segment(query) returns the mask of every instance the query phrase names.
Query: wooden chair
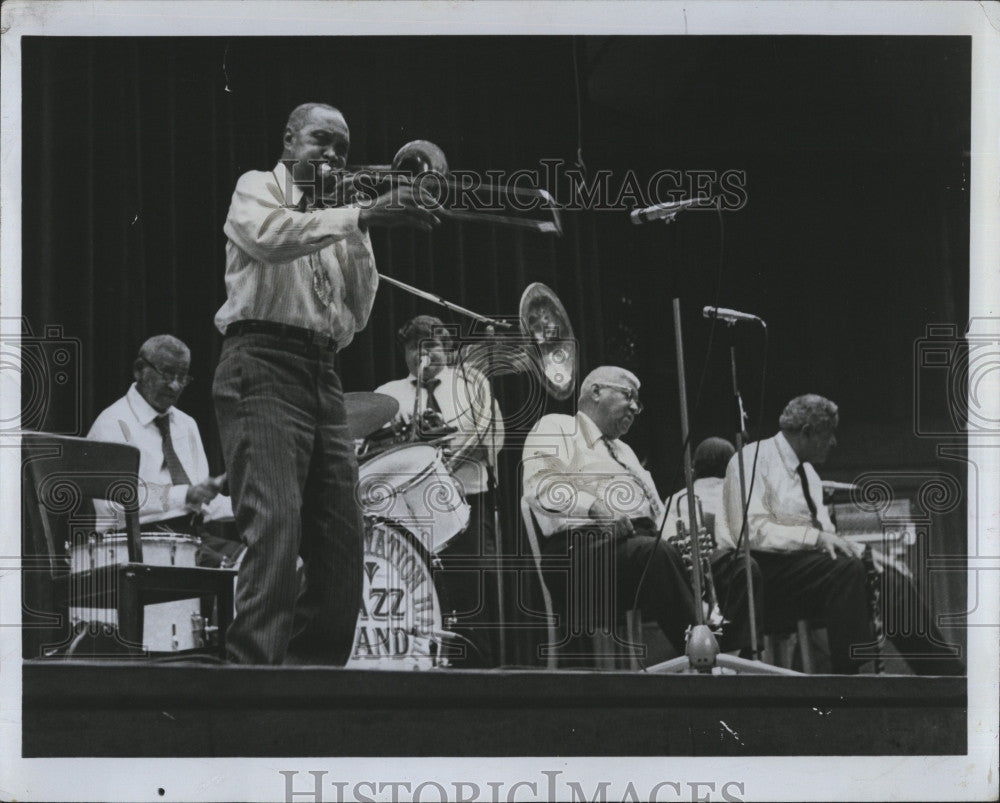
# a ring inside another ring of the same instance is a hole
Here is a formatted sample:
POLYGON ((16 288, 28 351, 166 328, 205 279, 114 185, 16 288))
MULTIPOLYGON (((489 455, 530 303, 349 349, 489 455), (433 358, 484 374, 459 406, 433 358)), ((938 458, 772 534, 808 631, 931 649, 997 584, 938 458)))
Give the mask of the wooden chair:
MULTIPOLYGON (((581 604, 580 621, 569 622, 571 612, 561 609, 557 612, 553 604, 552 596, 544 577, 537 522, 526 498, 522 497, 520 505, 526 533, 537 569, 548 619, 547 631, 548 639, 544 652, 548 669, 557 668, 559 656, 583 658, 593 663, 594 668, 611 670, 625 668, 637 670, 641 668, 637 650, 643 644, 641 615, 638 610, 629 610, 612 621, 601 615, 601 601, 594 606, 581 604), (590 646, 582 652, 572 650, 571 645, 581 640, 574 635, 584 638, 590 646), (557 623, 560 619, 567 624, 561 639, 557 623), (625 634, 624 642, 616 635, 623 630, 625 634)), ((561 562, 568 574, 581 568, 567 557, 561 562)), ((581 519, 577 524, 581 527, 593 527, 593 522, 581 519)), ((611 584, 605 584, 605 592, 611 584)), ((567 522, 572 527, 574 522, 567 522)))
POLYGON ((211 600, 216 601, 218 652, 225 658, 225 634, 232 620, 235 571, 229 569, 152 565, 144 562, 138 514, 139 493, 138 480, 139 451, 133 446, 39 433, 22 434, 23 490, 28 524, 33 524, 36 554, 47 556, 48 597, 57 613, 66 615, 69 606, 116 609, 118 618, 118 642, 132 653, 142 649, 145 605, 197 598, 201 598, 203 613, 208 613, 211 600), (124 508, 128 561, 70 573, 70 560, 64 545, 71 541, 74 520, 78 522, 93 499, 104 499, 124 508))
POLYGON ((813 630, 822 629, 807 619, 801 618, 792 623, 788 622, 767 627, 764 636, 764 654, 770 664, 789 669, 795 669, 797 665, 801 667, 801 671, 806 674, 813 674, 817 672, 816 663, 812 650, 813 630))
POLYGON ((555 648, 558 634, 556 624, 557 620, 553 608, 551 594, 545 581, 542 569, 540 545, 536 523, 526 498, 522 497, 520 504, 521 514, 525 527, 525 531, 535 564, 542 596, 547 630, 547 642, 543 649, 547 669, 555 669, 557 665, 557 658, 555 648))

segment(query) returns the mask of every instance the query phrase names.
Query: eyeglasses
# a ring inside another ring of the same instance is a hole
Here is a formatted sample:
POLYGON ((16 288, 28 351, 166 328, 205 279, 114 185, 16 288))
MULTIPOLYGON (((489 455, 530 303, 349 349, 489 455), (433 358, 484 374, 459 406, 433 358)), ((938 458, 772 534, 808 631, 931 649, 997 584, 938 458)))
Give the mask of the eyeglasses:
POLYGON ((602 384, 595 385, 599 388, 608 388, 619 391, 624 397, 629 404, 634 404, 640 414, 644 408, 643 404, 639 399, 638 392, 634 388, 613 384, 602 384))
POLYGON ((145 361, 146 365, 152 369, 166 384, 171 384, 176 381, 182 389, 192 383, 193 377, 188 374, 178 374, 174 372, 167 372, 163 371, 149 361, 145 361))

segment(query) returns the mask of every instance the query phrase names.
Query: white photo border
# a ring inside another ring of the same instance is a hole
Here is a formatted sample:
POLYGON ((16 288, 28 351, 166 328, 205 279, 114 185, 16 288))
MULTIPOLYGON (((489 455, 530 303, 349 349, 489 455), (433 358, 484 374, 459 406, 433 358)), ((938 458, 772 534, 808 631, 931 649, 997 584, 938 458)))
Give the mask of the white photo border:
MULTIPOLYGON (((913 2, 473 2, 59 2, 9 2, 2 6, 2 227, 0 285, 3 318, 20 317, 21 211, 21 37, 32 35, 95 36, 233 36, 441 34, 689 34, 826 34, 959 35, 972 37, 970 318, 1000 316, 1000 231, 998 209, 1000 186, 1000 5, 993 3, 913 2)), ((366 781, 438 783, 504 781, 502 799, 518 780, 536 783, 536 792, 521 786, 517 799, 545 799, 547 773, 562 772, 560 783, 575 781, 589 794, 607 780, 609 800, 625 793, 629 781, 640 796, 664 780, 682 783, 714 782, 716 800, 726 782, 743 783, 729 792, 742 800, 973 800, 996 799, 998 718, 998 616, 1000 558, 987 559, 969 587, 969 618, 968 754, 964 756, 914 756, 746 758, 421 758, 402 761, 377 758, 21 759, 20 578, 16 569, 20 529, 18 448, 0 448, 3 541, 0 589, 1 630, 0 798, 24 800, 285 800, 285 771, 298 771, 298 790, 310 771, 327 771, 326 778, 353 784, 366 781)), ((978 522, 971 507, 968 526, 988 555, 1000 555, 997 492, 1000 488, 1000 443, 969 444, 984 488, 993 496, 980 502, 991 518, 978 522)), ((0 413, 8 421, 20 407, 19 395, 4 385, 0 413)), ((1000 407, 1000 391, 989 388, 994 412, 1000 407)), ((324 800, 336 799, 330 786, 324 800)))

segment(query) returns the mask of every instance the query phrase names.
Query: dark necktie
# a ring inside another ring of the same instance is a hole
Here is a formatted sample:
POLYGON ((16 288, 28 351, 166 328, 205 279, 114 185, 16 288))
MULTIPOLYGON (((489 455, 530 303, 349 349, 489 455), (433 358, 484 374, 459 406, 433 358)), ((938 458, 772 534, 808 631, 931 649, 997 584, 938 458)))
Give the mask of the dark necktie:
MULTIPOLYGON (((441 383, 441 379, 434 379, 421 383, 427 392, 427 409, 440 413, 441 409, 434 395, 434 391, 441 383)), ((416 388, 417 383, 416 379, 412 380, 412 382, 416 388)), ((418 387, 415 392, 419 392, 418 387)))
POLYGON ((173 445, 169 427, 169 414, 164 413, 153 420, 161 433, 164 457, 163 467, 167 468, 173 485, 190 485, 190 480, 177 455, 173 445))
POLYGON ((813 527, 822 530, 822 527, 818 519, 817 512, 817 507, 815 502, 810 493, 807 476, 804 468, 804 464, 800 463, 797 468, 797 470, 801 483, 804 496, 810 512, 813 527))
POLYGON ((611 439, 607 437, 601 437, 609 454, 635 481, 643 491, 654 519, 654 524, 658 524, 664 512, 663 505, 654 488, 638 473, 631 467, 620 459, 611 439))

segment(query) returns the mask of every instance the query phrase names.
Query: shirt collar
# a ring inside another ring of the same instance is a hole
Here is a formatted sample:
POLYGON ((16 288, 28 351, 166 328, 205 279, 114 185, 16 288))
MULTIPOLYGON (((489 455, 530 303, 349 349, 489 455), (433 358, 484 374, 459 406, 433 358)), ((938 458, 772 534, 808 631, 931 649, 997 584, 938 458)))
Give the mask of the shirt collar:
MULTIPOLYGON (((434 379, 440 382, 444 380, 448 372, 452 371, 451 366, 444 366, 440 372, 436 375, 434 379)), ((416 385, 416 376, 412 373, 410 373, 407 378, 407 382, 412 385, 416 385)))
POLYGON ((303 193, 302 189, 292 181, 292 176, 283 163, 279 161, 272 172, 278 184, 278 188, 281 198, 286 198, 287 187, 291 186, 291 198, 292 202, 289 206, 297 206, 301 200, 303 193))
POLYGON ((589 448, 594 448, 595 444, 604 438, 603 434, 596 423, 583 411, 578 411, 577 418, 579 429, 586 441, 589 448))
MULTIPOLYGON (((147 402, 139 392, 137 388, 137 384, 133 383, 129 389, 127 396, 128 401, 140 424, 147 426, 156 418, 161 414, 147 402)), ((171 406, 165 413, 172 418, 174 408, 171 406)))
POLYGON ((781 431, 775 437, 777 449, 780 456, 786 468, 791 475, 797 475, 799 465, 803 463, 798 457, 791 445, 787 440, 781 431))

